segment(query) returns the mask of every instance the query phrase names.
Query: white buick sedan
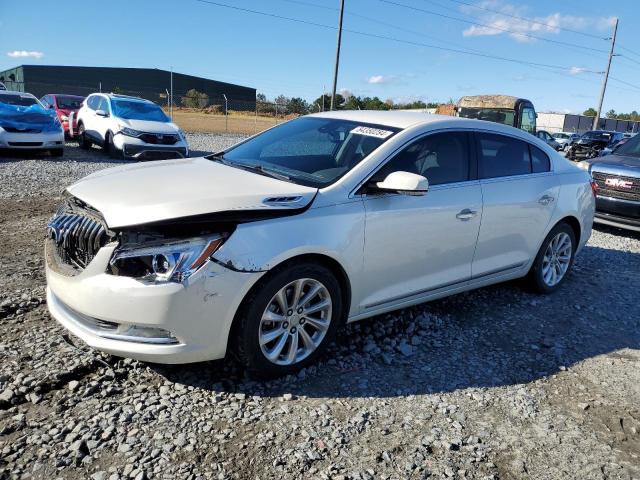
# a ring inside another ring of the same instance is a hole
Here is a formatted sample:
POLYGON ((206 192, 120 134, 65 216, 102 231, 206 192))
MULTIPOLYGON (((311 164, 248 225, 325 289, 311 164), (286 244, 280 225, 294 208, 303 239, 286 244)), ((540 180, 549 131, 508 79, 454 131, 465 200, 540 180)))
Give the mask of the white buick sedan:
POLYGON ((49 311, 61 324, 94 348, 117 355, 161 363, 182 363, 218 359, 232 352, 256 375, 284 375, 314 362, 345 323, 487 285, 526 276, 535 290, 546 294, 560 288, 576 255, 590 237, 594 212, 594 196, 589 174, 573 166, 537 137, 511 127, 475 120, 405 112, 342 111, 311 115, 287 122, 209 157, 122 166, 97 172, 69 187, 64 202, 49 222, 46 255, 49 311))

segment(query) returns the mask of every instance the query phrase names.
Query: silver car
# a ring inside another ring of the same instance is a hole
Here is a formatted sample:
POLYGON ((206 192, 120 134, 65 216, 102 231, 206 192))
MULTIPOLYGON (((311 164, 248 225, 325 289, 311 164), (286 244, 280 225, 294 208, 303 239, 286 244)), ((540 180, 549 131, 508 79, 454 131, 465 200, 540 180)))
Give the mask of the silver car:
POLYGON ((67 189, 67 197, 49 222, 46 249, 47 290, 49 311, 60 323, 91 346, 116 355, 163 363, 180 363, 219 359, 232 351, 253 374, 270 376, 290 373, 315 361, 343 324, 498 282, 526 276, 536 291, 549 294, 561 286, 577 254, 591 236, 595 200, 589 174, 571 164, 538 138, 512 127, 482 121, 409 112, 340 111, 306 116, 280 125, 208 157, 119 166, 90 175, 67 189))
POLYGON ((572 145, 574 141, 578 140, 581 136, 576 133, 570 132, 558 132, 551 135, 554 139, 561 147, 557 149, 565 151, 572 145))

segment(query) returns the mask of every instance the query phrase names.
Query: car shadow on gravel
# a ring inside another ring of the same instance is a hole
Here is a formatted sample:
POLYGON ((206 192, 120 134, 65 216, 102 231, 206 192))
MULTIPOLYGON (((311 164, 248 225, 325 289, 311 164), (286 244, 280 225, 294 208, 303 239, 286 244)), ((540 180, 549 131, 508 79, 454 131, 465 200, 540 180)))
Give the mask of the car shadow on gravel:
POLYGON ((594 223, 593 228, 601 232, 613 235, 620 237, 627 237, 634 240, 640 241, 640 232, 627 229, 619 228, 611 226, 604 224, 594 223))
POLYGON ((635 291, 640 262, 640 253, 589 246, 578 256, 574 269, 560 291, 547 297, 529 293, 518 281, 492 286, 404 309, 347 326, 340 331, 339 338, 317 366, 310 366, 300 375, 265 381, 250 380, 234 360, 228 360, 180 366, 148 365, 168 381, 200 389, 268 396, 288 394, 313 398, 340 397, 392 397, 416 394, 444 393, 466 388, 491 388, 531 382, 566 369, 583 360, 622 349, 640 349, 640 306, 635 291))

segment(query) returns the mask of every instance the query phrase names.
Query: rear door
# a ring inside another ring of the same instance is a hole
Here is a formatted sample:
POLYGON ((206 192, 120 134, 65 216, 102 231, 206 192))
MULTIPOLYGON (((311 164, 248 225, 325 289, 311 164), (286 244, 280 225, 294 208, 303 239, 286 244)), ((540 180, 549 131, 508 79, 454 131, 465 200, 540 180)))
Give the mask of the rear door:
POLYGON ((363 294, 361 305, 363 311, 382 307, 386 304, 400 302, 469 280, 471 275, 471 266, 482 214, 482 201, 480 185, 476 178, 475 160, 471 146, 472 138, 470 133, 458 131, 431 134, 414 141, 395 155, 372 176, 371 182, 381 181, 392 172, 403 171, 425 176, 430 181, 429 192, 420 196, 370 192, 363 196, 366 213, 363 294))
POLYGON ((499 134, 489 133, 476 133, 478 162, 478 170, 483 200, 483 217, 472 267, 472 277, 477 278, 495 274, 504 273, 524 267, 536 254, 556 205, 560 189, 558 178, 550 172, 550 159, 541 149, 520 139, 499 134))

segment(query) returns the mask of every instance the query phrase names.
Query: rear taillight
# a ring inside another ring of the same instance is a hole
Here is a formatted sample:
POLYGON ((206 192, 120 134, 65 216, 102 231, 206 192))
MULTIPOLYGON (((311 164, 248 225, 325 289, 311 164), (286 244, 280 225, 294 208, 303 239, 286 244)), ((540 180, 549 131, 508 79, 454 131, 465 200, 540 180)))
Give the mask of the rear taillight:
POLYGON ((591 187, 594 197, 597 197, 599 187, 595 180, 591 180, 591 187))

